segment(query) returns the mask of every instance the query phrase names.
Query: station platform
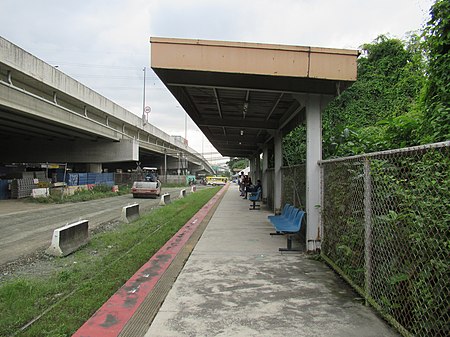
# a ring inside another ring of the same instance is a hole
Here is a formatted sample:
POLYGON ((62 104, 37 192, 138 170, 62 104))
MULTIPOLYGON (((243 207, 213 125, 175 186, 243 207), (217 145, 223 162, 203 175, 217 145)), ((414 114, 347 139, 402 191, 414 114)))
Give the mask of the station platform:
MULTIPOLYGON (((271 213, 262 206, 261 210, 249 210, 250 201, 241 199, 236 185, 232 184, 222 189, 214 207, 202 221, 204 227, 196 230, 197 238, 185 242, 178 255, 186 254, 186 258, 181 260, 178 271, 164 270, 157 284, 165 290, 152 289, 126 322, 110 314, 102 318, 104 331, 99 333, 83 331, 83 326, 75 336, 92 337, 96 336, 195 337, 217 336, 230 337, 238 336, 247 337, 301 336, 389 337, 400 336, 369 307, 365 306, 361 298, 324 263, 303 252, 297 253, 280 253, 278 248, 286 246, 286 239, 281 236, 269 236, 273 229, 267 218, 271 213), (109 324, 116 325, 115 333, 106 333, 109 324)), ((106 303, 104 307, 114 310, 114 303, 106 303)), ((126 304, 122 304, 118 311, 126 309, 126 304)), ((178 264, 175 259, 170 265, 178 264)), ((101 317, 101 312, 93 316, 101 317)))

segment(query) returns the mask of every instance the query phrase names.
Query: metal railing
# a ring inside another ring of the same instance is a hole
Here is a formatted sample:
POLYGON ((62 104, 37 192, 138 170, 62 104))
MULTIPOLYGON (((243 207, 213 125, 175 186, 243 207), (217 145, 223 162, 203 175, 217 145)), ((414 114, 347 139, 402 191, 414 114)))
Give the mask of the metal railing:
POLYGON ((321 161, 322 171, 322 189, 323 201, 321 215, 323 239, 321 247, 321 255, 337 271, 404 336, 450 336, 449 314, 450 272, 449 260, 450 254, 450 141, 426 146, 387 151, 352 157, 321 161))

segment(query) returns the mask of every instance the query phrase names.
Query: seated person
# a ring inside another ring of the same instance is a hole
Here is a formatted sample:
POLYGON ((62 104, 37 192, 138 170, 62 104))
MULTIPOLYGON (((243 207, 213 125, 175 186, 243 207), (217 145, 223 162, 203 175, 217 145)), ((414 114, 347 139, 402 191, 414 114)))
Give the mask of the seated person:
POLYGON ((256 192, 260 189, 262 189, 261 179, 260 181, 258 178, 256 185, 251 185, 246 187, 245 191, 245 195, 244 199, 247 199, 247 193, 252 192, 256 192))

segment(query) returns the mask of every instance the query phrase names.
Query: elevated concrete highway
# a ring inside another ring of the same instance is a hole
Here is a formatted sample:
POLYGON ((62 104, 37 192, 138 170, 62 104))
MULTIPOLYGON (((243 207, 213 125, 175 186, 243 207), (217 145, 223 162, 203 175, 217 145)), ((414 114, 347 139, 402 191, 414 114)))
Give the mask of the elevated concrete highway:
POLYGON ((114 167, 120 167, 119 163, 130 163, 140 162, 145 166, 156 166, 162 170, 185 168, 192 172, 202 171, 213 172, 212 167, 201 155, 177 139, 169 135, 89 88, 10 42, 0 37, 0 140, 2 144, 0 148, 0 163, 37 163, 41 162, 86 163, 96 171, 100 171, 103 165, 117 163, 114 167))

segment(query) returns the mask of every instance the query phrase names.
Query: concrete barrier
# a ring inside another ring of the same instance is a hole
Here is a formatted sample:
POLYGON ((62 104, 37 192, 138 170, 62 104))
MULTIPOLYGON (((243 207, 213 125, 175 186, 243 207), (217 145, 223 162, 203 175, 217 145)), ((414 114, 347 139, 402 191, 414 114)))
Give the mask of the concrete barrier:
POLYGON ((179 198, 184 198, 186 195, 186 189, 182 189, 180 192, 179 198))
POLYGON ((61 257, 66 256, 75 251, 82 246, 88 243, 89 240, 88 235, 88 220, 80 220, 80 221, 55 229, 53 234, 52 241, 50 247, 46 251, 47 254, 61 257))
POLYGON ((32 189, 32 197, 35 198, 44 197, 48 197, 50 195, 49 190, 49 188, 35 188, 37 189, 32 189))
POLYGON ((161 199, 159 205, 160 206, 164 206, 171 203, 170 194, 168 193, 161 195, 161 199))
POLYGON ((139 210, 139 204, 135 203, 136 204, 133 204, 126 206, 123 207, 122 210, 121 220, 126 223, 129 223, 136 220, 140 217, 139 210))

